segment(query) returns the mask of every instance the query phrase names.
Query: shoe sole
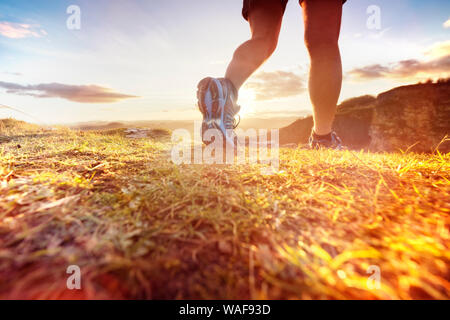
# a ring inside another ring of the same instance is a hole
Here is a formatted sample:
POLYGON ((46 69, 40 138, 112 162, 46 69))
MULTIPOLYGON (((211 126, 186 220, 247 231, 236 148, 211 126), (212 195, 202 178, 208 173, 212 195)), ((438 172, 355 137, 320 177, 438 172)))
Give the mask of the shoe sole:
POLYGON ((213 129, 217 130, 223 135, 222 131, 218 125, 213 119, 213 115, 217 114, 219 107, 219 100, 223 98, 220 96, 219 89, 215 80, 209 77, 204 79, 200 81, 197 87, 197 93, 198 107, 203 116, 203 119, 201 132, 202 140, 205 145, 210 145, 213 141, 208 141, 204 139, 204 133, 208 130, 213 129), (207 100, 206 92, 210 92, 211 96, 209 102, 207 100))
POLYGON ((198 83, 197 90, 197 97, 199 110, 203 114, 204 120, 212 119, 212 115, 216 113, 218 108, 218 90, 217 86, 215 82, 212 78, 205 78, 198 83), (211 93, 210 101, 206 101, 206 91, 211 93), (210 104, 210 106, 207 105, 210 104))

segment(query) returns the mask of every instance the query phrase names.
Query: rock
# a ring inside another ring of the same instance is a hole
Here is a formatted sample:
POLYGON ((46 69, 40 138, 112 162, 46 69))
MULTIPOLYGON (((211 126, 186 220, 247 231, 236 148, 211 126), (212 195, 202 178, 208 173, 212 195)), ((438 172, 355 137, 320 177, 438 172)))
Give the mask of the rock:
MULTIPOLYGON (((400 149, 405 150, 407 149, 418 152, 432 152, 440 143, 446 135, 450 134, 450 82, 442 83, 407 86, 394 89, 378 96, 376 108, 374 110, 374 115, 369 134, 372 138, 369 148, 376 151, 391 151, 400 149)), ((445 153, 450 151, 450 145, 447 141, 439 146, 440 151, 445 153)))
POLYGON ((229 242, 224 240, 220 240, 219 242, 218 240, 218 247, 219 251, 225 254, 231 254, 233 250, 232 246, 229 242))
MULTIPOLYGON (((377 98, 369 96, 364 96, 347 100, 338 107, 334 128, 346 146, 352 149, 367 149, 373 151, 388 151, 409 150, 417 152, 433 152, 439 145, 439 150, 444 153, 450 152, 450 141, 440 143, 446 135, 450 135, 450 80, 434 83, 421 84, 399 87, 381 94, 377 98)), ((295 143, 305 144, 308 140, 313 124, 313 120, 311 116, 296 121, 291 125, 280 130, 280 145, 295 143)))
POLYGON ((148 129, 129 128, 124 131, 126 135, 127 138, 134 139, 140 139, 148 137, 148 135, 149 129, 148 129))
POLYGON ((299 146, 298 145, 297 143, 290 143, 282 145, 279 147, 284 148, 295 149, 299 146))
POLYGON ((170 137, 170 131, 163 129, 153 129, 129 128, 124 131, 126 135, 127 138, 136 139, 140 139, 149 137, 154 139, 159 138, 165 138, 170 137))

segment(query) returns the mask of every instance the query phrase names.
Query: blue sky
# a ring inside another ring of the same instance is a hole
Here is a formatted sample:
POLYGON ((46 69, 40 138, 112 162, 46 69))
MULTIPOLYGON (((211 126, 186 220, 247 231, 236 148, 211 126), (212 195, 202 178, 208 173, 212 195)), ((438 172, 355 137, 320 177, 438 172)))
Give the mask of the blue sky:
MULTIPOLYGON (((199 117, 195 107, 195 85, 203 76, 222 76, 235 48, 250 36, 248 25, 240 15, 242 2, 238 0, 157 0, 40 1, 4 0, 0 3, 0 103, 16 107, 47 123, 102 120, 171 119, 195 119, 199 117), (74 4, 81 8, 81 30, 67 30, 67 7, 74 4), (93 97, 88 99, 77 96, 79 92, 93 97)), ((344 7, 342 29, 340 42, 345 76, 341 99, 366 94, 376 94, 395 86, 449 75, 450 35, 450 1, 438 0, 423 1, 409 0, 349 0, 344 7), (370 5, 378 5, 381 11, 381 30, 369 30, 365 24, 369 16, 366 11, 370 5)), ((290 1, 286 11, 277 52, 249 81, 242 91, 240 99, 244 117, 284 116, 311 110, 306 84, 309 60, 303 41, 303 22, 298 1, 290 1), (260 73, 265 73, 280 81, 289 81, 280 77, 280 71, 291 73, 301 89, 297 93, 273 92, 260 73), (262 95, 251 88, 267 89, 266 99, 257 99, 262 95)), ((32 120, 6 109, 0 109, 0 118, 9 116, 32 120)))

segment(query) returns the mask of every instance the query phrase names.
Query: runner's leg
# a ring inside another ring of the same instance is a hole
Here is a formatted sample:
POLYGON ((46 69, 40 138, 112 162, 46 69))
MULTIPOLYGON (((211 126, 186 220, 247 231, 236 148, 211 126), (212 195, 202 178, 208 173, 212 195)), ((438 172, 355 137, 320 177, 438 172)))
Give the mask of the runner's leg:
POLYGON ((249 77, 269 58, 276 48, 284 11, 284 6, 280 0, 253 0, 248 17, 252 34, 251 39, 242 44, 235 52, 232 60, 228 67, 225 77, 231 81, 238 90, 249 77))
POLYGON ((314 132, 318 135, 326 135, 331 132, 341 88, 342 80, 342 68, 340 52, 338 42, 340 32, 342 9, 342 0, 326 0, 322 1, 310 0, 303 0, 302 5, 304 14, 305 30, 305 41, 311 60, 311 64, 309 80, 309 87, 310 97, 314 110, 314 132))

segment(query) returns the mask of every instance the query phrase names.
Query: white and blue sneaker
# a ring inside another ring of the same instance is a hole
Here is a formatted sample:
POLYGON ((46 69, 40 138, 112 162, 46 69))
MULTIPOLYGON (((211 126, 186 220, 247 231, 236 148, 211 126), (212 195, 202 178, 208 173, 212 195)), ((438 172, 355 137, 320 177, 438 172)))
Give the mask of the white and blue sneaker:
POLYGON ((342 150, 346 150, 346 147, 344 147, 341 140, 338 136, 334 131, 332 132, 327 136, 325 136, 321 137, 316 135, 313 130, 309 139, 309 148, 312 149, 327 149, 342 150))
POLYGON ((240 106, 237 105, 237 91, 231 81, 225 78, 213 78, 209 77, 200 81, 198 85, 197 97, 198 99, 198 106, 203 115, 202 130, 201 134, 203 142, 208 145, 213 142, 204 138, 204 133, 208 130, 212 129, 219 130, 221 135, 223 136, 223 142, 233 147, 235 146, 235 135, 233 130, 239 125, 235 118, 240 110, 240 106))

